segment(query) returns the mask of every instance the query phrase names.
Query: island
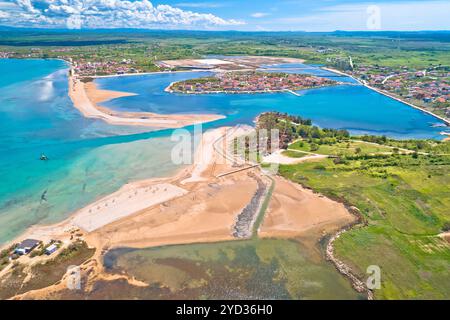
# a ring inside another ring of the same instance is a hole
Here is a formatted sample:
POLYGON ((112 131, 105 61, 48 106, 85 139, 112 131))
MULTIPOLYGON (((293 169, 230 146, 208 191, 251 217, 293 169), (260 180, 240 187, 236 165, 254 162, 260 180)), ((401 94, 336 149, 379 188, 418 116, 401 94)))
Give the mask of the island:
POLYGON ((341 84, 342 83, 325 78, 310 75, 282 73, 279 72, 275 73, 255 71, 247 71, 245 72, 225 72, 217 73, 211 76, 187 80, 171 83, 166 89, 167 92, 175 93, 196 94, 225 93, 256 93, 279 92, 287 91, 295 94, 295 91, 341 84))

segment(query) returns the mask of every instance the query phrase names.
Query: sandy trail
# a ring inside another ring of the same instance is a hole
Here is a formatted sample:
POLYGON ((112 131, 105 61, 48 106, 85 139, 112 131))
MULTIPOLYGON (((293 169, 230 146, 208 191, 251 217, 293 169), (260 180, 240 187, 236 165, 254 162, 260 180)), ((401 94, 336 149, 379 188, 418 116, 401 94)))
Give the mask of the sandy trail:
POLYGON ((121 97, 135 95, 134 93, 128 93, 105 90, 99 90, 93 82, 88 83, 84 83, 74 75, 69 78, 69 95, 74 105, 85 117, 90 118, 100 119, 114 125, 118 125, 145 126, 157 128, 178 128, 190 125, 208 122, 224 118, 222 115, 204 114, 199 115, 195 114, 186 114, 164 115, 146 112, 116 112, 104 107, 99 106, 98 104, 109 100, 121 97))
POLYGON ((450 243, 450 231, 446 231, 448 232, 444 232, 438 235, 440 237, 450 243))
POLYGON ((283 150, 278 150, 268 155, 263 158, 263 162, 268 163, 272 163, 285 164, 287 165, 300 163, 308 161, 312 161, 319 160, 329 157, 327 155, 313 154, 299 158, 295 158, 286 156, 282 154, 283 150))

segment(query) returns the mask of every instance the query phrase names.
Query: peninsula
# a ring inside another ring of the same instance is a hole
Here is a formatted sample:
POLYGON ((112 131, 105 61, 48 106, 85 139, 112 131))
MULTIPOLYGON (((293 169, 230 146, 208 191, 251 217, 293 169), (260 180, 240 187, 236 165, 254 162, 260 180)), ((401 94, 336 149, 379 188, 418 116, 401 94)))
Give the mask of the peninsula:
POLYGON ((189 94, 228 93, 261 93, 290 91, 290 92, 307 89, 315 88, 340 84, 340 83, 332 80, 311 75, 296 74, 280 73, 282 72, 274 73, 254 71, 248 71, 244 72, 232 72, 218 73, 212 76, 194 79, 191 79, 173 83, 165 91, 189 94))

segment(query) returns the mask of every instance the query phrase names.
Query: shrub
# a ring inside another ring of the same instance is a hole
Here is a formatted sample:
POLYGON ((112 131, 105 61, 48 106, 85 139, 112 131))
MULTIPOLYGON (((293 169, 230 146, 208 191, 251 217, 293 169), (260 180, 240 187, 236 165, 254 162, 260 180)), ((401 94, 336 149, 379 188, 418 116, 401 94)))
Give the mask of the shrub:
POLYGON ((450 221, 446 221, 448 222, 445 222, 442 228, 443 231, 446 232, 450 231, 450 221))
POLYGON ((324 165, 320 164, 317 165, 312 168, 316 170, 318 170, 325 171, 326 169, 326 167, 324 165))

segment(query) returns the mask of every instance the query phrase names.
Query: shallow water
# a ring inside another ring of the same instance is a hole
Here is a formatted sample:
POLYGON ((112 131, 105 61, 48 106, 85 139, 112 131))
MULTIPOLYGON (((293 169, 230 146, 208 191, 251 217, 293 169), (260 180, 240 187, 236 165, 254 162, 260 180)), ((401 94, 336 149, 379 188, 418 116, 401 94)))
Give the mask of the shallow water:
POLYGON ((298 242, 289 240, 270 240, 266 239, 205 244, 183 245, 144 249, 114 249, 105 255, 105 265, 109 271, 133 275, 137 279, 150 284, 149 290, 133 288, 125 283, 98 283, 94 291, 111 292, 110 288, 120 287, 119 295, 128 296, 132 291, 135 298, 148 299, 152 298, 209 299, 363 299, 364 297, 354 291, 348 281, 337 273, 333 266, 321 258, 311 256, 310 249, 298 242))
MULTIPOLYGON (((133 180, 171 174, 181 167, 170 162, 170 151, 175 142, 170 141, 171 130, 154 131, 150 128, 112 126, 101 121, 84 118, 73 106, 68 96, 67 69, 65 62, 58 60, 28 60, 0 59, 0 205, 0 243, 10 240, 33 224, 59 221, 78 209, 100 197, 116 190, 123 184, 133 180), (49 157, 50 161, 39 161, 42 152, 49 157)), ((440 129, 430 125, 437 122, 433 117, 360 86, 342 86, 303 91, 299 97, 287 93, 230 95, 225 94, 203 95, 168 94, 162 90, 173 81, 207 75, 209 72, 181 73, 105 78, 95 80, 101 87, 107 89, 134 92, 140 95, 116 99, 105 103, 108 107, 118 110, 138 110, 162 113, 214 113, 225 114, 226 118, 206 124, 203 128, 209 128, 240 123, 252 124, 255 116, 264 111, 278 110, 313 119, 314 123, 323 127, 345 128, 356 134, 366 133, 379 134, 402 138, 439 138, 440 129)), ((297 72, 315 72, 325 76, 334 76, 314 67, 301 65, 275 66, 297 72)))
POLYGON ((168 131, 148 132, 152 128, 118 127, 111 126, 101 121, 86 119, 73 106, 67 94, 67 67, 63 61, 53 60, 32 60, 32 64, 27 60, 0 60, 0 74, 4 75, 4 71, 10 74, 11 82, 6 82, 3 75, 0 90, 0 188, 0 243, 11 240, 33 224, 57 222, 65 218, 73 212, 103 195, 113 192, 125 183, 138 179, 169 175, 180 167, 170 162, 170 152, 172 144, 168 131), (40 153, 45 153, 50 161, 39 161, 40 153))

